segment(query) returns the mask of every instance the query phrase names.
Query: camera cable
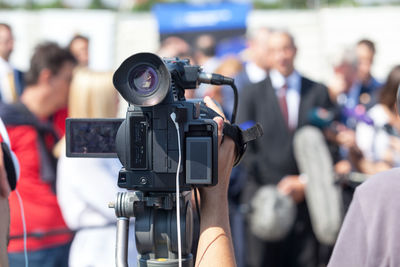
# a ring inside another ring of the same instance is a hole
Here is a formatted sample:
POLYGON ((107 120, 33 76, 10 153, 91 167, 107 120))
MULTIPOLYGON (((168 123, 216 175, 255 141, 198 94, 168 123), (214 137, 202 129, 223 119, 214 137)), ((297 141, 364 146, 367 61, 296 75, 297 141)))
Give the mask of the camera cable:
POLYGON ((182 159, 181 152, 180 135, 178 122, 176 120, 176 116, 175 112, 171 112, 170 116, 175 125, 177 131, 178 149, 179 157, 176 175, 176 204, 177 224, 177 229, 178 249, 178 261, 179 267, 182 267, 182 260, 181 235, 180 214, 180 200, 179 193, 180 195, 179 179, 179 175, 181 163, 181 157, 182 159))

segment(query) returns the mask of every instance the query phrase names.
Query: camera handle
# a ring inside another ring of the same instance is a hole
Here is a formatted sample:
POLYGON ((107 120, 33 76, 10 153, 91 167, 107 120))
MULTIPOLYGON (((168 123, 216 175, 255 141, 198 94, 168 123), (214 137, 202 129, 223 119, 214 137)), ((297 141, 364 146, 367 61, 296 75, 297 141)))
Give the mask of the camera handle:
MULTIPOLYGON (((175 193, 161 193, 151 192, 145 193, 141 191, 119 192, 115 203, 110 203, 109 207, 114 208, 117 218, 117 230, 116 251, 115 258, 117 267, 127 267, 129 222, 130 217, 135 217, 135 231, 136 245, 139 256, 138 259, 138 267, 169 267, 178 266, 178 247, 176 227, 176 212, 175 208, 177 198, 175 193)), ((181 215, 182 261, 182 266, 187 267, 193 267, 193 257, 191 250, 193 231, 193 218, 191 204, 191 191, 181 192, 179 196, 181 215)))

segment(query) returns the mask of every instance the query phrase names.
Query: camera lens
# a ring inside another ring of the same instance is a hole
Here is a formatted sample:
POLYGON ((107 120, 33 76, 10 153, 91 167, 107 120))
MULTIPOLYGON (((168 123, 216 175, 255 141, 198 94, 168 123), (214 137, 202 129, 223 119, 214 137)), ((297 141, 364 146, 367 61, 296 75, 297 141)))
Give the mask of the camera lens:
POLYGON ((138 93, 142 95, 148 95, 152 93, 156 90, 158 83, 158 76, 155 70, 151 67, 147 65, 139 65, 132 70, 129 80, 130 86, 138 93))

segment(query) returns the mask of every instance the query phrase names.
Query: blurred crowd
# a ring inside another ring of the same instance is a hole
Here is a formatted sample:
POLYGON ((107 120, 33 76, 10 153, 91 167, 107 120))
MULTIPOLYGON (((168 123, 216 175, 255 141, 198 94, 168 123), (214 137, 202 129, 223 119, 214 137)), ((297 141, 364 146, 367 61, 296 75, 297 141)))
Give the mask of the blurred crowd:
MULTIPOLYGON (((384 81, 377 80, 371 71, 376 50, 373 40, 363 39, 340 52, 335 58, 332 68, 334 75, 328 84, 322 84, 306 77, 295 66, 297 49, 294 37, 286 30, 262 27, 246 32, 246 48, 239 53, 216 57, 217 39, 211 34, 200 34, 192 44, 175 35, 161 41, 157 54, 161 57, 177 57, 190 59, 190 63, 202 66, 204 72, 215 73, 234 78, 239 92, 237 122, 244 130, 258 122, 263 126, 264 136, 249 144, 243 161, 232 171, 229 190, 229 206, 230 222, 237 265, 241 267, 278 266, 327 266, 344 217, 352 199, 355 188, 373 174, 400 166, 400 120, 396 111, 396 96, 400 81, 400 65, 394 66, 384 81)), ((65 157, 65 121, 67 117, 112 118, 117 116, 119 103, 118 95, 112 84, 112 72, 95 72, 89 68, 89 38, 79 35, 73 36, 68 46, 64 48, 55 43, 45 42, 38 44, 30 61, 30 68, 25 74, 15 69, 9 59, 14 47, 13 32, 9 25, 0 23, 0 116, 7 128, 12 148, 20 162, 20 175, 16 189, 9 194, 10 218, 8 257, 10 266, 24 266, 27 258, 30 266, 113 266, 116 230, 114 211, 106 206, 109 201, 113 201, 117 191, 117 175, 121 165, 118 159, 78 159, 65 157)), ((221 106, 228 119, 232 117, 234 97, 231 87, 202 84, 195 90, 185 90, 186 99, 209 96, 221 106)), ((137 266, 134 239, 130 237, 129 266, 137 266)), ((0 265, 6 266, 6 259, 0 265)))

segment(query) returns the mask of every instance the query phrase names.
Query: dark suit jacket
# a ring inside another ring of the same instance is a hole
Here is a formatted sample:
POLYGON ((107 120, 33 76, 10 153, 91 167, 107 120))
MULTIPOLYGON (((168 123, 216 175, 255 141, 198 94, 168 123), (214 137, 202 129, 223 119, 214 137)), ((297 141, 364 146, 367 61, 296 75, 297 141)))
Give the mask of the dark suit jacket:
MULTIPOLYGON (((268 76, 264 81, 244 88, 239 99, 238 122, 241 123, 248 121, 252 121, 261 123, 264 132, 263 136, 255 141, 250 143, 245 155, 244 162, 248 170, 258 184, 277 184, 283 176, 291 174, 298 174, 298 168, 294 158, 292 142, 294 131, 290 131, 287 127, 282 114, 280 108, 276 94, 268 76)), ((298 123, 297 129, 309 123, 308 117, 311 110, 316 107, 330 107, 331 104, 327 90, 323 85, 314 82, 302 76, 301 81, 300 101, 298 123)))

